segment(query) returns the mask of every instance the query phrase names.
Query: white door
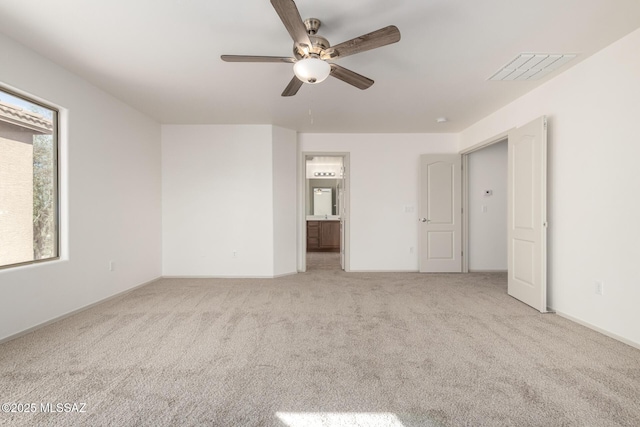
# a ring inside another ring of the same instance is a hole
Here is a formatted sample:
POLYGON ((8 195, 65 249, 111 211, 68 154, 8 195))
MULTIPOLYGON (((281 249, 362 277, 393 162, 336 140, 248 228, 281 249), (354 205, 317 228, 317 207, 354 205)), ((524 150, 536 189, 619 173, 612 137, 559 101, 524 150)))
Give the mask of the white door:
POLYGON ((344 174, 344 167, 342 168, 343 174, 342 173, 343 178, 338 182, 338 214, 340 217, 340 255, 341 269, 344 270, 345 268, 345 218, 346 213, 344 199, 345 199, 344 186, 345 179, 344 174))
POLYGON ((546 117, 542 117, 509 133, 508 138, 508 294, 531 306, 541 312, 547 312, 546 257, 546 172, 547 154, 546 117))
POLYGON ((447 154, 443 155, 421 155, 420 175, 419 245, 419 266, 420 272, 462 272, 461 227, 462 220, 461 199, 461 156, 457 154, 447 154))

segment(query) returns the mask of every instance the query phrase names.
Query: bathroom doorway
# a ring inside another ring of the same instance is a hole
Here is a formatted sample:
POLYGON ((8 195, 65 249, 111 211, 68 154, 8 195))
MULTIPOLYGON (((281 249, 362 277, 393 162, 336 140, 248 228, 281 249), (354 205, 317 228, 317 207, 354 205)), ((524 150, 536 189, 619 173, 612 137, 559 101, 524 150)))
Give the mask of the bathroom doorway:
POLYGON ((327 270, 347 270, 348 244, 347 232, 348 228, 347 213, 348 199, 347 160, 347 154, 341 153, 303 153, 302 161, 303 181, 301 181, 303 197, 301 237, 300 246, 302 258, 300 271, 327 270))

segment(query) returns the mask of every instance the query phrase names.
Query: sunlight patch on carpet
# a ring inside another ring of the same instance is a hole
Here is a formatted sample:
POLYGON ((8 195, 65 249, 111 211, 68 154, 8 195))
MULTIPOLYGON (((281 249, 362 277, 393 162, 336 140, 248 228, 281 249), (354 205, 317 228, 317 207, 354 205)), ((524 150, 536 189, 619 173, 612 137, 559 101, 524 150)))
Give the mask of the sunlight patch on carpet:
POLYGON ((389 413, 330 413, 326 412, 310 413, 306 413, 302 412, 298 413, 277 412, 276 415, 287 427, 388 427, 405 427, 395 414, 389 413))

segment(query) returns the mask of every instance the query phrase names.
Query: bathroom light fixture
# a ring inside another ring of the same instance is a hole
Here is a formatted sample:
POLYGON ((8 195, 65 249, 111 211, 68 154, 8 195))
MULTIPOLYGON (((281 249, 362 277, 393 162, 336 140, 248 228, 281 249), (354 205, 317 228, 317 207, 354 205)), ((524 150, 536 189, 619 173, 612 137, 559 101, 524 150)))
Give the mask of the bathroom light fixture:
POLYGON ((318 177, 323 176, 321 177, 328 176, 335 176, 335 173, 333 172, 316 172, 315 171, 314 176, 318 177))
POLYGON ((331 67, 327 62, 316 57, 311 56, 295 62, 293 69, 298 79, 305 83, 314 84, 322 82, 330 75, 331 67))

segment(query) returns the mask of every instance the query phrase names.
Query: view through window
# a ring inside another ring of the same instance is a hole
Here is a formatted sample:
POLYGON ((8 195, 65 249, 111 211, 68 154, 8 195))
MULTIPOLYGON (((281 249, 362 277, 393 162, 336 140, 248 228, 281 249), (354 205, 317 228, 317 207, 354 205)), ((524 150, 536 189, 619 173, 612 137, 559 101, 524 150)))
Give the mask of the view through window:
POLYGON ((0 89, 0 267, 4 267, 58 258, 58 202, 57 179, 57 111, 34 101, 0 89))

